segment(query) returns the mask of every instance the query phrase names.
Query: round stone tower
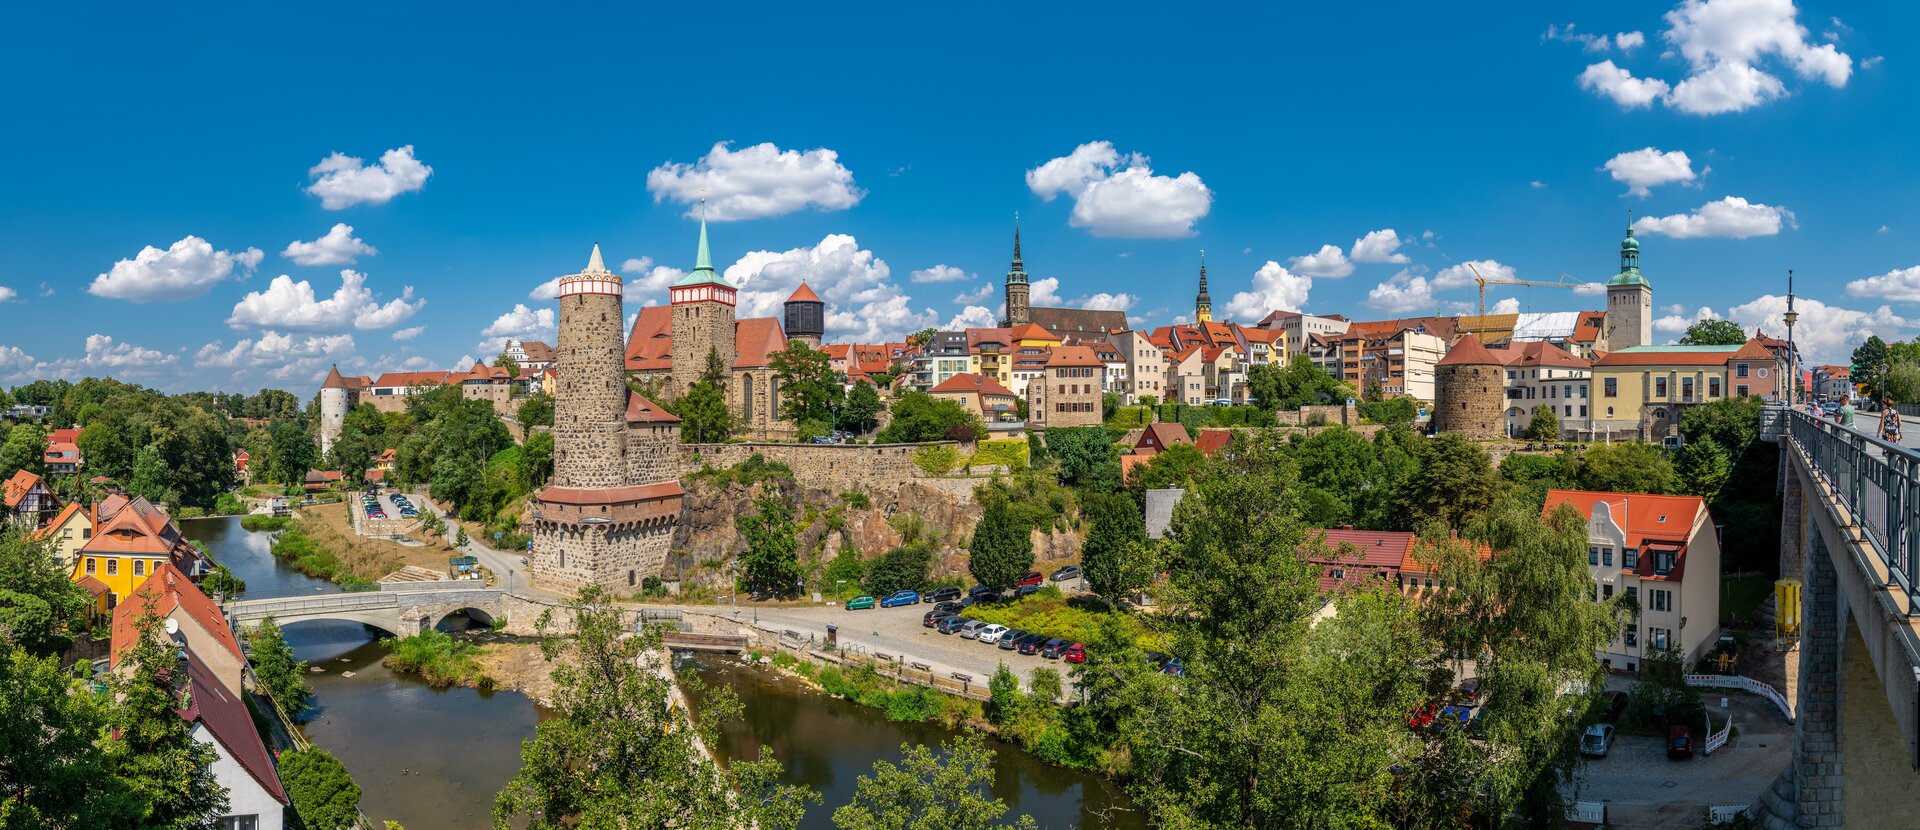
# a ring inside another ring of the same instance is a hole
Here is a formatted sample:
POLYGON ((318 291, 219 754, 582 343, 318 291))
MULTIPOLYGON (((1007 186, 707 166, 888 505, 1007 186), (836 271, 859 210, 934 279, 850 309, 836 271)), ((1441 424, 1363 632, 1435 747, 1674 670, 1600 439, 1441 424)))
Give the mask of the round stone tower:
POLYGON ((621 278, 606 269, 597 244, 584 271, 561 279, 558 291, 559 319, 554 410, 554 486, 582 488, 618 487, 626 482, 626 436, 624 416, 628 391, 625 376, 621 278))
POLYGON ((824 303, 810 287, 803 282, 784 304, 783 328, 790 342, 794 341, 803 342, 815 350, 820 348, 824 331, 824 303))
POLYGON ((319 436, 320 450, 323 457, 329 452, 332 444, 342 432, 345 414, 351 407, 351 390, 335 364, 325 379, 319 393, 319 436))
POLYGON ((705 219, 701 223, 695 268, 670 289, 671 321, 671 397, 683 395, 706 373, 710 356, 717 357, 721 372, 729 374, 722 379, 722 388, 727 389, 737 353, 736 302, 737 289, 714 271, 709 251, 705 219))
POLYGON ((1504 363, 1471 335, 1462 337, 1442 359, 1435 364, 1436 398, 1433 420, 1437 431, 1459 433, 1469 438, 1488 439, 1504 437, 1504 363))

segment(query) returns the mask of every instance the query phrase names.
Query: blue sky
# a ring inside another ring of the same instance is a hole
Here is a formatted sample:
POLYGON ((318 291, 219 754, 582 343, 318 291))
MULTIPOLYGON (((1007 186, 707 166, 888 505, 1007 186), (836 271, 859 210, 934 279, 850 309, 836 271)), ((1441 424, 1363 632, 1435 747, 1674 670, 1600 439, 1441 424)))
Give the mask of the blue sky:
MULTIPOLYGON (((15 11, 0 32, 1 105, 9 116, 0 144, 0 382, 107 373, 172 389, 312 389, 331 362, 354 371, 455 366, 512 335, 551 338, 552 311, 541 284, 582 266, 593 242, 629 275, 628 309, 665 300, 663 285, 692 263, 698 193, 710 196, 715 260, 743 287, 743 312, 771 309, 802 278, 834 304, 829 339, 870 339, 997 316, 1016 211, 1037 296, 1122 307, 1144 327, 1190 315, 1196 267, 1205 248, 1216 314, 1248 322, 1281 305, 1364 318, 1470 311, 1476 297, 1459 264, 1476 260, 1484 273, 1591 282, 1612 275, 1628 209, 1641 219, 1643 263, 1669 334, 1704 312, 1775 330, 1789 267, 1805 305, 1797 336, 1815 360, 1840 360, 1866 332, 1905 339, 1920 331, 1920 174, 1913 149, 1920 91, 1902 36, 1920 30, 1918 6, 1777 0, 1689 0, 1683 3, 1318 5, 1307 10, 1165 12, 1161 5, 1070 7, 774 6, 723 13, 690 7, 334 4, 321 12, 258 4, 220 9, 34 7, 15 11)), ((1602 307, 1596 295, 1540 288, 1489 291, 1488 303, 1539 311, 1602 307)))

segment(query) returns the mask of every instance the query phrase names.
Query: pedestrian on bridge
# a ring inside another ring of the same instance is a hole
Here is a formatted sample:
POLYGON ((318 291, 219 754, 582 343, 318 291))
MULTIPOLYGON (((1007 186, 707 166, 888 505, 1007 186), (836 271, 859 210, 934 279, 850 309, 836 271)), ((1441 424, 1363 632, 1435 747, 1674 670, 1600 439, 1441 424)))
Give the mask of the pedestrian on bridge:
POLYGON ((1840 405, 1836 411, 1835 418, 1840 425, 1850 429, 1855 428, 1855 415, 1856 411, 1849 396, 1843 395, 1840 399, 1840 405))
POLYGON ((1895 407, 1893 399, 1889 398, 1884 400, 1880 427, 1880 437, 1885 441, 1896 444, 1900 443, 1902 422, 1901 417, 1895 407))

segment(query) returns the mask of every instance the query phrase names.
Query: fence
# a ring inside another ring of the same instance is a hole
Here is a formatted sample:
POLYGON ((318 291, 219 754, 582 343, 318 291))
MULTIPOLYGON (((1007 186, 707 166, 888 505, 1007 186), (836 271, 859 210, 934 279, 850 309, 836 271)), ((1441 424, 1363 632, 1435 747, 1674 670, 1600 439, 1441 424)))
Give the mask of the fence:
POLYGON ((1709 674, 1693 674, 1685 676, 1685 683, 1693 687, 1734 689, 1744 691, 1764 697, 1777 707, 1790 724, 1795 720, 1793 709, 1781 693, 1768 684, 1747 677, 1709 674))
POLYGON ((943 693, 986 702, 990 697, 987 686, 988 679, 961 672, 936 673, 931 665, 910 655, 876 652, 859 643, 846 643, 835 649, 808 639, 804 640, 794 631, 775 632, 759 630, 763 640, 771 634, 778 647, 801 658, 852 668, 870 668, 878 675, 903 683, 926 687, 943 693))
POLYGON ((1920 492, 1920 453, 1797 411, 1784 414, 1789 421, 1788 432, 1815 472, 1831 487, 1835 499, 1847 510, 1874 549, 1892 584, 1898 586, 1907 599, 1906 613, 1912 615, 1920 601, 1912 578, 1920 566, 1915 557, 1920 550, 1920 492))
POLYGON ((1566 819, 1571 822, 1601 825, 1605 823, 1606 810, 1604 802, 1572 802, 1567 809, 1566 819))

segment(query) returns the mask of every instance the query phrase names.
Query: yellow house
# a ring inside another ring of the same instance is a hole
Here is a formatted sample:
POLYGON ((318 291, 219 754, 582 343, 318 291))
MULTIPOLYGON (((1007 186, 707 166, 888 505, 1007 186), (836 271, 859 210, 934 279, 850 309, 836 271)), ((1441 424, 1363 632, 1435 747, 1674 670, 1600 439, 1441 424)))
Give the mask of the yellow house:
POLYGON ((161 565, 171 562, 184 573, 194 575, 201 571, 201 563, 196 549, 182 537, 164 510, 139 497, 130 500, 116 494, 99 503, 95 532, 76 552, 71 578, 97 594, 95 611, 110 610, 142 584, 161 565), (99 588, 88 584, 89 579, 98 583, 99 588))
POLYGON ((1010 337, 1015 341, 1015 345, 1023 347, 1034 346, 1050 348, 1062 345, 1063 339, 1038 325, 1031 323, 1026 323, 1012 329, 1010 337))
POLYGON ((1608 353, 1595 362, 1592 377, 1594 400, 1592 425, 1596 433, 1640 435, 1644 425, 1647 439, 1665 436, 1668 427, 1678 422, 1678 407, 1714 401, 1728 396, 1727 363, 1739 347, 1721 346, 1635 346, 1608 353))
POLYGON ((49 523, 33 532, 31 538, 35 541, 46 541, 56 564, 64 570, 72 571, 79 551, 92 537, 93 526, 89 515, 76 500, 70 503, 49 523))

